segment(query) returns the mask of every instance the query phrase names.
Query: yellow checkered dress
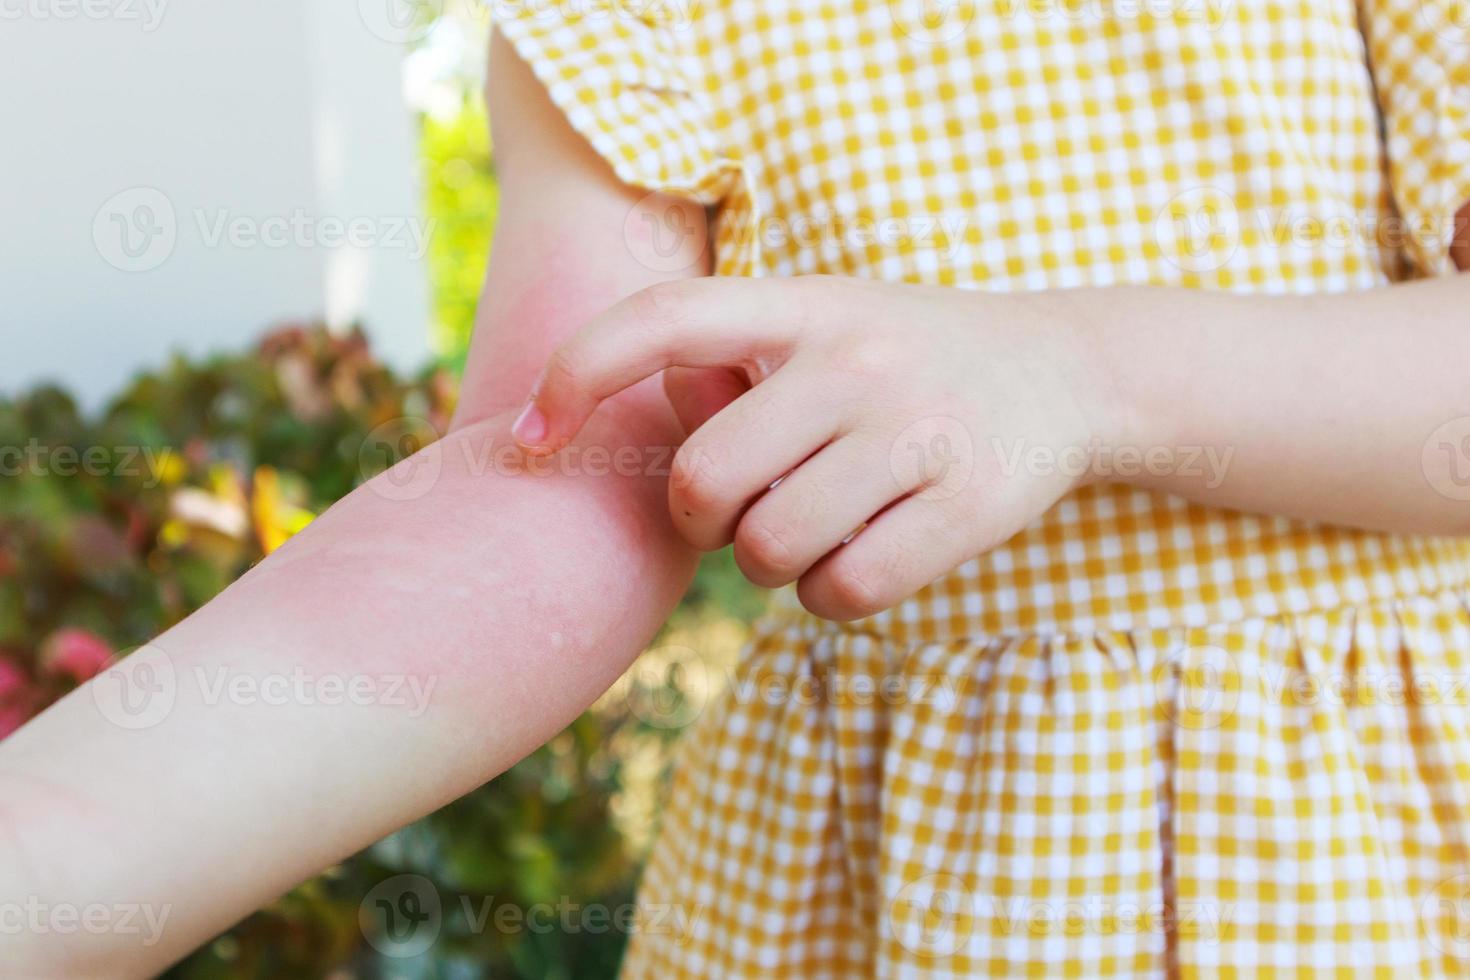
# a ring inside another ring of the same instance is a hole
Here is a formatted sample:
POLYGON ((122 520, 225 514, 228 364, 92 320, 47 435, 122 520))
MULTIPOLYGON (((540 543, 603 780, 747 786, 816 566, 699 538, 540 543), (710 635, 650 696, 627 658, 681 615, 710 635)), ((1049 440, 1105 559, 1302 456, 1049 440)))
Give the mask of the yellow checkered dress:
MULTIPOLYGON (((760 627, 730 689, 685 738, 625 967, 631 977, 1420 977, 1470 974, 1470 551, 1465 541, 1379 535, 1217 510, 1118 485, 1078 491, 1005 546, 970 561, 890 612, 845 627, 814 620, 785 598, 760 627)), ((719 273, 779 276, 822 272, 1000 291, 1143 283, 1282 293, 1375 288, 1410 275, 1447 273, 1452 214, 1470 197, 1470 9, 1454 0, 1047 0, 562 0, 498 5, 499 25, 575 126, 628 184, 689 194, 718 209, 714 247, 719 273)))

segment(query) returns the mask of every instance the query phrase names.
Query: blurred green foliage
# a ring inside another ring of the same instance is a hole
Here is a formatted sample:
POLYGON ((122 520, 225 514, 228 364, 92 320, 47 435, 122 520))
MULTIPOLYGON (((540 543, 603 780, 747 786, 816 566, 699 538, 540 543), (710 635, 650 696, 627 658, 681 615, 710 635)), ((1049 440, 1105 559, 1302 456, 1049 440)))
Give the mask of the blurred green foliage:
MULTIPOLYGON (((0 550, 0 738, 98 670, 187 616, 342 495, 446 428, 478 297, 497 199, 482 109, 470 98, 460 118, 424 123, 426 195, 435 230, 430 254, 440 363, 411 378, 397 377, 374 358, 362 334, 334 335, 315 325, 288 325, 272 331, 253 350, 200 362, 178 360, 138 378, 96 417, 85 416, 66 392, 47 386, 0 403, 0 550)), ((614 975, 627 934, 552 915, 538 927, 502 928, 485 918, 486 909, 574 906, 616 912, 632 900, 638 868, 649 841, 672 742, 714 690, 709 682, 738 647, 760 600, 724 554, 707 559, 694 588, 650 655, 654 668, 637 670, 561 735, 503 776, 337 866, 243 921, 169 972, 176 978, 413 977, 600 978, 614 975), (404 881, 431 891, 442 905, 438 937, 424 953, 409 956, 376 913, 375 895, 404 881), (675 669, 680 658, 699 660, 700 672, 675 669)))
MULTIPOLYGON (((8 710, 18 723, 103 667, 106 653, 124 654, 189 614, 348 490, 395 460, 380 456, 381 433, 411 418, 424 439, 391 442, 407 453, 447 425, 455 394, 451 374, 442 368, 399 380, 374 359, 362 335, 335 336, 317 327, 289 326, 269 334, 254 351, 195 364, 180 360, 139 378, 96 419, 87 419, 65 393, 49 387, 0 403, 0 446, 29 449, 20 466, 13 453, 0 484, 0 674, 0 717, 8 710)), ((629 792, 650 798, 623 804, 632 813, 652 811, 676 728, 636 708, 682 691, 624 690, 588 712, 552 742, 506 774, 305 885, 241 923, 171 972, 178 978, 343 976, 583 978, 613 976, 626 936, 613 929, 495 928, 483 920, 487 908, 627 907, 649 828, 629 837, 631 823, 615 813, 629 792), (441 934, 427 953, 404 959, 371 913, 360 923, 364 900, 381 883, 404 873, 423 876, 443 904, 441 934), (636 787, 626 774, 631 759, 645 771, 636 787)), ((684 649, 732 649, 738 620, 754 608, 752 595, 724 555, 710 562, 669 628, 684 649), (698 638, 708 628, 726 631, 719 638, 698 638)), ((629 684, 670 684, 671 672, 644 672, 629 684)))
POLYGON ((483 100, 467 90, 461 112, 447 119, 424 116, 422 134, 422 164, 427 214, 434 223, 428 254, 432 287, 434 322, 433 344, 448 365, 461 369, 468 346, 498 207, 499 191, 495 180, 483 100))

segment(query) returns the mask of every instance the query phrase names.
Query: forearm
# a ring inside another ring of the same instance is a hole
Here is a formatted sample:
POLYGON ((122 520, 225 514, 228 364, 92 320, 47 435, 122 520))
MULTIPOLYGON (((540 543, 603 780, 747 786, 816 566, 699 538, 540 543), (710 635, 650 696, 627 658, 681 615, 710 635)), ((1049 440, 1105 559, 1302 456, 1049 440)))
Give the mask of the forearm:
POLYGON ((1131 288, 1054 294, 1098 366, 1111 410, 1099 442, 1111 456, 1094 465, 1102 475, 1173 492, 1213 505, 1395 532, 1470 533, 1470 503, 1440 490, 1451 478, 1454 453, 1426 444, 1443 425, 1470 415, 1470 336, 1465 311, 1470 305, 1470 276, 1426 281, 1365 292, 1311 296, 1255 296, 1166 289, 1131 288), (1133 453, 1131 472, 1118 476, 1119 449, 1133 453), (1212 465, 1182 465, 1200 449, 1212 454, 1212 465), (1160 465, 1139 467, 1138 454, 1152 451, 1160 465))
POLYGON ((162 935, 0 928, 0 960, 7 975, 124 976, 154 972, 303 878, 473 788, 548 740, 610 686, 657 630, 692 578, 696 555, 675 534, 667 512, 667 466, 681 430, 655 379, 621 396, 567 455, 529 470, 508 431, 546 350, 620 297, 664 278, 705 272, 698 248, 679 273, 651 271, 630 255, 624 223, 644 193, 622 185, 568 126, 514 54, 497 42, 490 93, 504 203, 455 425, 438 443, 360 488, 191 618, 122 663, 123 672, 151 667, 177 682, 165 716, 136 731, 134 714, 98 707, 117 697, 118 677, 103 675, 0 744, 0 902, 68 908, 128 906, 168 915, 162 935))
POLYGON ((556 733, 606 689, 656 631, 687 585, 695 560, 669 526, 658 445, 667 433, 627 418, 611 417, 583 442, 613 454, 606 473, 587 455, 543 476, 514 473, 504 416, 465 428, 414 458, 423 482, 386 483, 395 470, 356 491, 215 600, 155 643, 178 685, 170 707, 151 727, 128 731, 84 687, 0 745, 0 902, 69 908, 130 906, 166 916, 161 935, 0 932, 0 956, 8 975, 79 976, 141 976, 156 971, 301 879, 491 778, 556 733))

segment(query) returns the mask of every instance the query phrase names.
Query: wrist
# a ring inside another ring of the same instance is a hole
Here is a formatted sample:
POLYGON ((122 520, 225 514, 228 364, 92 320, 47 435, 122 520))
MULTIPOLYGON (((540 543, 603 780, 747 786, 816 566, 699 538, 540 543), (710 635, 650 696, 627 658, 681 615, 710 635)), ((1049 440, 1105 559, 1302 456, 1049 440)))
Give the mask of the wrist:
POLYGON ((1119 481, 1127 476, 1120 472, 1120 458, 1146 457, 1172 444, 1166 429, 1171 415, 1157 410, 1161 397, 1153 388, 1166 376, 1153 366, 1159 340, 1146 326, 1151 312, 1156 312, 1159 291, 1146 288, 1104 287, 1062 291, 1062 328, 1076 357, 1076 396, 1088 426, 1090 462, 1084 484, 1119 481))

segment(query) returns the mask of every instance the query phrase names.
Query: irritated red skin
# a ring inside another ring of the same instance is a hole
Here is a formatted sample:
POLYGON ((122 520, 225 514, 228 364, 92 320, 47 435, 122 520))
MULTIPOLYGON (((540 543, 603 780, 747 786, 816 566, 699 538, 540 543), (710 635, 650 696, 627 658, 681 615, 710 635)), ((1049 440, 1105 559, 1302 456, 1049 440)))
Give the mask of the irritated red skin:
MULTIPOLYGON (((439 464, 431 489, 411 501, 380 494, 382 477, 354 492, 193 617, 158 639, 180 677, 178 704, 159 726, 122 734, 97 712, 84 688, 52 709, 49 723, 24 728, 7 741, 0 795, 16 791, 4 820, 21 858, 4 872, 29 876, 26 866, 47 868, 48 881, 34 889, 67 901, 170 901, 182 873, 207 877, 242 854, 266 857, 256 875, 234 879, 228 903, 175 910, 175 930, 145 956, 150 969, 161 967, 251 907, 497 774, 557 733, 609 686, 653 636, 692 578, 696 554, 676 536, 667 513, 663 476, 473 471, 474 445, 487 438, 510 445, 508 412, 454 430, 418 462, 439 464), (419 715, 403 705, 335 708, 307 704, 268 708, 203 703, 198 679, 221 669, 253 677, 302 670, 313 676, 417 677, 432 699, 419 715), (188 873, 158 857, 175 851, 181 827, 195 827, 188 873), (75 855, 67 867, 94 869, 74 878, 47 855, 75 855), (109 843, 121 834, 130 842, 122 853, 109 843)), ((650 446, 669 442, 669 428, 629 402, 597 414, 578 444, 650 446)), ((102 962, 128 938, 113 936, 95 940, 102 962)))
MULTIPOLYGON (((604 403, 573 446, 614 454, 629 446, 645 466, 590 472, 575 465, 540 467, 537 476, 505 464, 512 423, 550 351, 596 314, 639 288, 679 275, 649 271, 629 256, 624 220, 643 193, 621 185, 548 104, 543 91, 503 48, 492 61, 497 160, 505 195, 457 419, 440 442, 353 492, 204 608, 157 640, 179 681, 172 709, 152 727, 125 731, 98 709, 91 684, 77 690, 0 745, 0 900, 23 894, 51 903, 167 906, 171 914, 161 941, 142 949, 137 937, 112 933, 68 938, 0 934, 0 960, 9 976, 149 976, 304 878, 477 786, 555 735, 609 686, 653 636, 691 580, 697 556, 675 533, 667 512, 667 452, 681 430, 655 379, 604 403), (208 698, 205 687, 222 669, 235 678, 275 675, 416 680, 428 704, 244 703, 208 698)), ((686 275, 704 272, 694 256, 686 275)))
POLYGON ((503 410, 517 409, 529 396, 534 382, 556 344, 604 309, 609 296, 623 296, 616 268, 599 268, 601 261, 575 261, 564 229, 533 224, 518 238, 515 265, 535 270, 534 279, 500 277, 505 285, 482 296, 482 320, 490 327, 476 332, 463 384, 464 395, 456 420, 460 424, 503 410))
POLYGON ((667 464, 681 431, 656 378, 603 404, 571 448, 599 447, 608 459, 629 446, 640 465, 592 471, 552 460, 530 472, 515 465, 510 426, 555 345, 623 295, 664 278, 630 262, 619 235, 627 200, 602 188, 569 192, 559 205, 586 218, 602 209, 606 221, 536 220, 510 206, 502 217, 503 257, 492 265, 457 419, 440 442, 350 494, 203 609, 156 641, 179 676, 177 704, 157 727, 124 733, 99 713, 87 688, 80 689, 5 741, 0 774, 0 881, 58 902, 145 903, 173 908, 169 926, 158 944, 139 950, 136 937, 111 934, 42 949, 14 949, 0 936, 0 960, 38 963, 36 975, 149 975, 302 879, 479 785, 557 734, 610 685, 655 634, 692 579, 697 555, 676 534, 667 511, 667 464), (207 701, 202 687, 223 668, 234 678, 273 675, 416 680, 428 705, 242 705, 207 701), (214 869, 237 866, 244 855, 251 864, 221 889, 214 869), (421 485, 401 478, 409 466, 434 477, 421 485))
POLYGON ((366 486, 344 500, 221 597, 219 616, 268 608, 291 623, 292 644, 304 641, 319 666, 364 671, 410 670, 455 682, 441 690, 451 703, 461 697, 480 707, 523 672, 536 674, 538 697, 550 675, 564 692, 607 685, 623 669, 627 653, 604 666, 610 649, 634 651, 653 634, 686 586, 695 555, 676 535, 667 514, 665 485, 654 464, 667 457, 672 433, 614 410, 598 413, 575 447, 634 448, 653 473, 578 472, 575 465, 503 466, 508 454, 483 448, 512 446, 505 413, 450 432, 418 465, 440 467, 431 490, 416 500, 390 500, 366 486))

